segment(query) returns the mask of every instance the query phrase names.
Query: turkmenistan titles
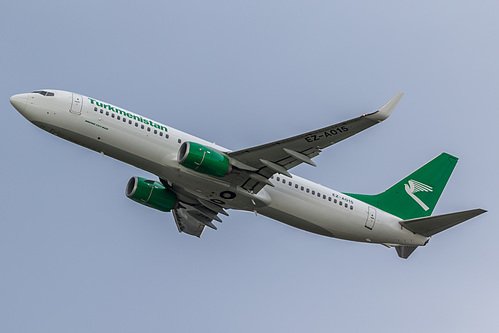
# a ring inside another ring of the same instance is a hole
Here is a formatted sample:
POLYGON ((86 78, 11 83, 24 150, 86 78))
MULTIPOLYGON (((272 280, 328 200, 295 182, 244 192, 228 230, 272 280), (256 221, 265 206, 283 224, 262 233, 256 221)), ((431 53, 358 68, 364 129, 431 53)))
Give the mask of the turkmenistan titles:
POLYGON ((125 110, 122 110, 115 106, 108 104, 102 102, 88 97, 92 105, 96 105, 96 106, 116 113, 138 121, 146 125, 149 125, 155 128, 162 130, 167 131, 167 128, 165 126, 158 124, 153 121, 149 119, 144 118, 139 115, 134 114, 129 112, 125 110))

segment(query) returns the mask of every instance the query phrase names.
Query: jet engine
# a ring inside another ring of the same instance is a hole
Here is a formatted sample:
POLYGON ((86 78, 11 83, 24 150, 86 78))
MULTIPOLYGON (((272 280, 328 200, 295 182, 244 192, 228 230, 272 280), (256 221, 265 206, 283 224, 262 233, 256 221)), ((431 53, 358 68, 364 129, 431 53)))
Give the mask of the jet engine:
POLYGON ((175 193, 167 188, 159 182, 139 177, 132 177, 128 182, 125 191, 127 197, 143 205, 165 212, 171 211, 177 205, 177 197, 175 193))
POLYGON ((204 174, 218 177, 222 177, 230 173, 231 169, 231 165, 228 157, 224 154, 216 150, 194 142, 184 142, 181 146, 178 153, 177 159, 180 164, 185 167, 204 174))

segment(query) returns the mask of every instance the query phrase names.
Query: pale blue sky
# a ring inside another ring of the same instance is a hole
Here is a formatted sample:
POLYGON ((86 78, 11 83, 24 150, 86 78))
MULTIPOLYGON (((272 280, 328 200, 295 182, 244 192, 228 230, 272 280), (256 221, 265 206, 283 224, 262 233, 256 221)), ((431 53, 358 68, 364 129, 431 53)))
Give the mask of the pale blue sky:
POLYGON ((1 76, 0 103, 4 117, 0 124, 3 184, 0 200, 0 332, 292 332, 444 332, 489 332, 497 330, 499 260, 497 199, 498 131, 499 48, 497 42, 499 5, 494 1, 215 1, 143 1, 139 2, 105 1, 10 1, 0 5, 1 76), (481 207, 489 213, 434 237, 426 247, 418 249, 407 261, 400 260, 393 249, 332 239, 305 232, 251 213, 231 212, 217 231, 206 230, 201 240, 178 233, 171 216, 127 200, 123 192, 129 177, 150 174, 51 136, 26 121, 9 103, 10 95, 42 88, 53 88, 79 92, 122 107, 235 150, 286 137, 374 111, 399 91, 406 93, 389 121, 328 149, 315 160, 319 167, 300 166, 292 172, 343 192, 379 193, 444 150, 461 159, 434 213, 439 214, 481 207))

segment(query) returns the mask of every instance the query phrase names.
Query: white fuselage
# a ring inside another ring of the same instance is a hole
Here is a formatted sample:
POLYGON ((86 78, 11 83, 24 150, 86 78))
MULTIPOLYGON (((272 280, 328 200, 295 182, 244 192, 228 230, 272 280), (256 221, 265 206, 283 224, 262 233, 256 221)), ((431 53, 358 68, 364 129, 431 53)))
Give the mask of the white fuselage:
POLYGON ((227 149, 109 104, 77 94, 69 92, 49 90, 55 92, 55 96, 46 96, 36 93, 18 95, 18 105, 26 101, 25 106, 16 107, 23 116, 42 129, 68 140, 152 173, 169 182, 179 195, 179 199, 187 200, 192 193, 228 208, 255 211, 268 217, 298 228, 327 236, 356 241, 378 243, 389 245, 425 245, 429 238, 411 232, 405 229, 398 223, 401 219, 346 195, 294 175, 290 178, 276 173, 270 180, 276 187, 265 186, 257 195, 232 186, 222 178, 214 177, 195 172, 180 165, 177 160, 177 154, 182 142, 192 141, 227 153, 227 149), (234 199, 221 198, 219 193, 230 190, 237 194, 234 199))

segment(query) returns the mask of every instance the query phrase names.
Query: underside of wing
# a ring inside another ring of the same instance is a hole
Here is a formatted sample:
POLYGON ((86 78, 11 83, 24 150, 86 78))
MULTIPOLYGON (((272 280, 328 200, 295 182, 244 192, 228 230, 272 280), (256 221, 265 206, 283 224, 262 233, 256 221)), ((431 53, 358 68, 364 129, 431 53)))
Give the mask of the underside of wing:
POLYGON ((278 173, 291 177, 288 170, 302 163, 306 163, 315 166, 311 159, 319 154, 322 149, 348 138, 388 118, 401 98, 403 94, 399 93, 377 111, 369 114, 365 114, 359 117, 289 138, 254 147, 228 153, 229 157, 235 161, 236 171, 233 176, 236 183, 249 192, 257 193, 265 184, 272 185, 267 181, 273 174, 278 173))

